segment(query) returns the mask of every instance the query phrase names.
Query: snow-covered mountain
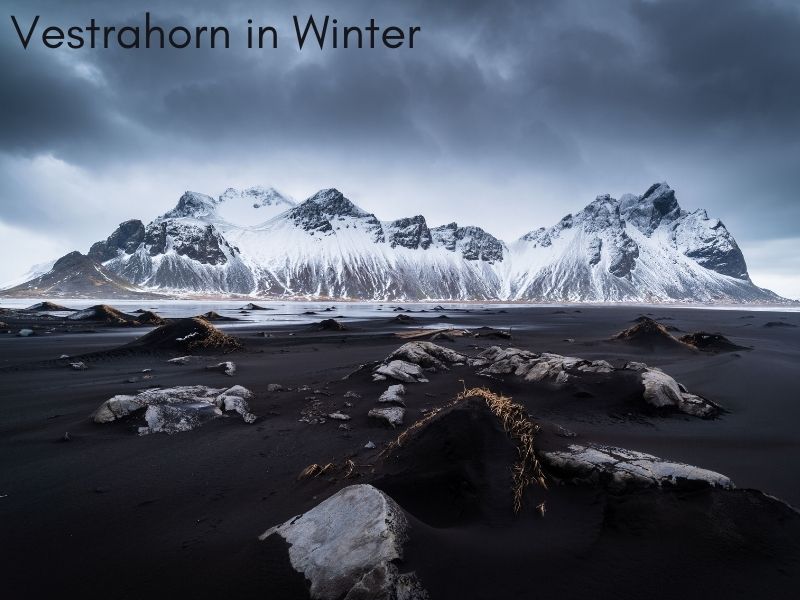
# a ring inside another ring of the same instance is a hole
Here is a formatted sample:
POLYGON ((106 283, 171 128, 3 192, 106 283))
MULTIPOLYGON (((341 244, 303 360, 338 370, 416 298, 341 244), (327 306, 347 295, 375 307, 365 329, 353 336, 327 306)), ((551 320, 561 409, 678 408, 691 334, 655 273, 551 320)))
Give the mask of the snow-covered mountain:
POLYGON ((605 301, 779 302, 782 298, 751 283, 744 258, 733 238, 719 219, 709 218, 704 210, 682 211, 672 189, 665 183, 652 185, 642 196, 624 195, 618 200, 605 195, 551 227, 534 230, 508 245, 477 226, 445 225, 431 228, 422 215, 385 222, 352 203, 337 189, 322 190, 298 205, 271 188, 230 189, 217 198, 187 191, 174 208, 146 225, 137 220, 125 222, 105 240, 93 245, 87 256, 127 282, 157 292, 368 299, 445 300, 501 300, 538 302, 605 301))

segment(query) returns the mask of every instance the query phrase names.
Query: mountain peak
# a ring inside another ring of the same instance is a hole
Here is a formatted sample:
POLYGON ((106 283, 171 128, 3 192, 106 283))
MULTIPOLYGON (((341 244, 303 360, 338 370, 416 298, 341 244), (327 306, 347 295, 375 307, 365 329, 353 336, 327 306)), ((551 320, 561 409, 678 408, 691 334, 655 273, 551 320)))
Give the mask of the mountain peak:
POLYGON ((241 190, 235 188, 229 187, 218 197, 218 204, 228 204, 238 201, 244 201, 252 206, 252 208, 258 208, 268 206, 279 206, 284 205, 287 209, 294 206, 296 203, 274 188, 257 185, 241 190))
POLYGON ((678 218, 682 212, 675 195, 674 190, 665 182, 652 184, 643 195, 639 196, 627 194, 620 199, 620 212, 623 219, 637 227, 642 232, 649 236, 657 229, 662 222, 671 222, 678 218))
POLYGON ((304 204, 309 203, 316 205, 323 214, 327 216, 366 216, 368 213, 357 206, 347 198, 336 188, 330 188, 319 191, 308 199, 304 204))
POLYGON ((162 216, 163 219, 174 218, 182 218, 186 217, 193 218, 202 218, 211 216, 215 211, 216 200, 210 196, 192 191, 186 191, 181 197, 175 207, 162 216))

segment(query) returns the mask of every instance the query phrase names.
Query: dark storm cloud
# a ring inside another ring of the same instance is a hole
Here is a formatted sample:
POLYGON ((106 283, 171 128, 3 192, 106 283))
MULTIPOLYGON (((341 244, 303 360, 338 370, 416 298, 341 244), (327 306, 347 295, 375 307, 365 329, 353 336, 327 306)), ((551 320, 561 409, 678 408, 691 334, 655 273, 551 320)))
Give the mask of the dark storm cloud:
POLYGON ((666 178, 679 189, 695 190, 697 201, 753 237, 796 235, 795 174, 800 168, 796 133, 800 118, 800 13, 793 2, 751 0, 586 2, 545 0, 451 1, 232 2, 20 2, 6 2, 6 13, 28 18, 35 14, 59 25, 83 24, 93 15, 102 24, 138 23, 147 8, 162 24, 225 25, 231 28, 230 50, 20 50, 9 21, 3 28, 2 153, 27 156, 49 154, 92 171, 131 161, 157 169, 162 158, 178 155, 201 164, 258 155, 267 160, 286 152, 323 156, 350 153, 382 170, 387 164, 405 164, 412 178, 417 166, 441 160, 464 171, 481 169, 495 177, 562 178, 587 201, 597 192, 642 191, 653 177, 666 178), (373 15, 381 25, 423 26, 415 50, 294 50, 290 14, 333 14, 343 23, 362 24, 373 15), (279 50, 247 50, 242 47, 246 17, 277 26, 282 37, 279 50), (772 212, 767 218, 752 218, 766 207, 772 212))

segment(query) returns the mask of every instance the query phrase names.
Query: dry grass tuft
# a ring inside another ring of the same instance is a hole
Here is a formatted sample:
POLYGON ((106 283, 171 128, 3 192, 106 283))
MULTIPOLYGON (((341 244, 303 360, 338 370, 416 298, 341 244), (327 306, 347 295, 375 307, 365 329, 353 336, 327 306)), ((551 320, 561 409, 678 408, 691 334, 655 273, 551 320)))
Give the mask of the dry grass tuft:
POLYGON ((297 480, 320 477, 331 471, 336 469, 336 465, 333 463, 327 463, 326 465, 322 466, 316 463, 313 463, 305 468, 298 476, 297 480))
POLYGON ((204 349, 221 349, 230 352, 243 349, 243 346, 240 340, 232 336, 226 334, 212 326, 208 325, 205 329, 205 336, 201 339, 189 343, 187 347, 189 350, 204 349))
MULTIPOLYGON (((539 427, 529 419, 526 411, 522 405, 512 402, 512 399, 495 393, 485 388, 471 388, 465 390, 455 399, 459 401, 473 397, 483 398, 492 412, 500 421, 505 431, 516 443, 519 459, 512 468, 513 488, 513 498, 514 512, 518 514, 521 509, 525 489, 534 482, 547 489, 546 481, 534 449, 535 435, 539 427)), ((540 514, 544 514, 544 503, 540 503, 540 514)))
POLYGON ((369 465, 357 465, 352 459, 348 459, 343 462, 342 467, 338 467, 335 463, 329 463, 322 465, 315 463, 308 466, 298 475, 297 480, 301 480, 315 478, 328 474, 339 469, 344 472, 343 477, 346 479, 359 477, 361 474, 356 470, 360 467, 371 466, 369 465))
MULTIPOLYGON (((499 420, 504 430, 514 441, 518 451, 519 459, 512 468, 514 513, 518 514, 521 510, 525 489, 536 481, 542 488, 547 489, 545 477, 535 452, 534 445, 535 435, 539 427, 528 418, 526 410, 522 405, 512 402, 511 398, 496 394, 485 388, 466 388, 454 400, 440 408, 432 410, 424 417, 414 423, 405 430, 379 454, 383 456, 402 446, 418 431, 437 416, 441 411, 468 398, 477 397, 483 398, 491 411, 499 420)), ((544 500, 536 508, 543 517, 545 512, 544 500)))

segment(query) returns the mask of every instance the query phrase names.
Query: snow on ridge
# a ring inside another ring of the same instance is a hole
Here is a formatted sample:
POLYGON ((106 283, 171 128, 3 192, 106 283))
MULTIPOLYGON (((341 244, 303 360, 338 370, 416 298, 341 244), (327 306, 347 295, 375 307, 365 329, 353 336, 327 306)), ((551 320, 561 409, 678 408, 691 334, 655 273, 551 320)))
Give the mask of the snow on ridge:
POLYGON ((217 198, 188 191, 174 209, 150 223, 134 242, 113 246, 105 268, 131 282, 155 291, 367 299, 499 300, 545 302, 730 302, 781 301, 779 297, 752 284, 738 245, 722 223, 701 211, 682 211, 670 186, 656 183, 640 196, 627 194, 617 199, 602 194, 576 214, 567 215, 552 227, 534 230, 508 245, 477 226, 444 225, 430 228, 422 215, 385 222, 354 204, 335 188, 321 190, 298 205, 271 188, 228 189, 217 198))

